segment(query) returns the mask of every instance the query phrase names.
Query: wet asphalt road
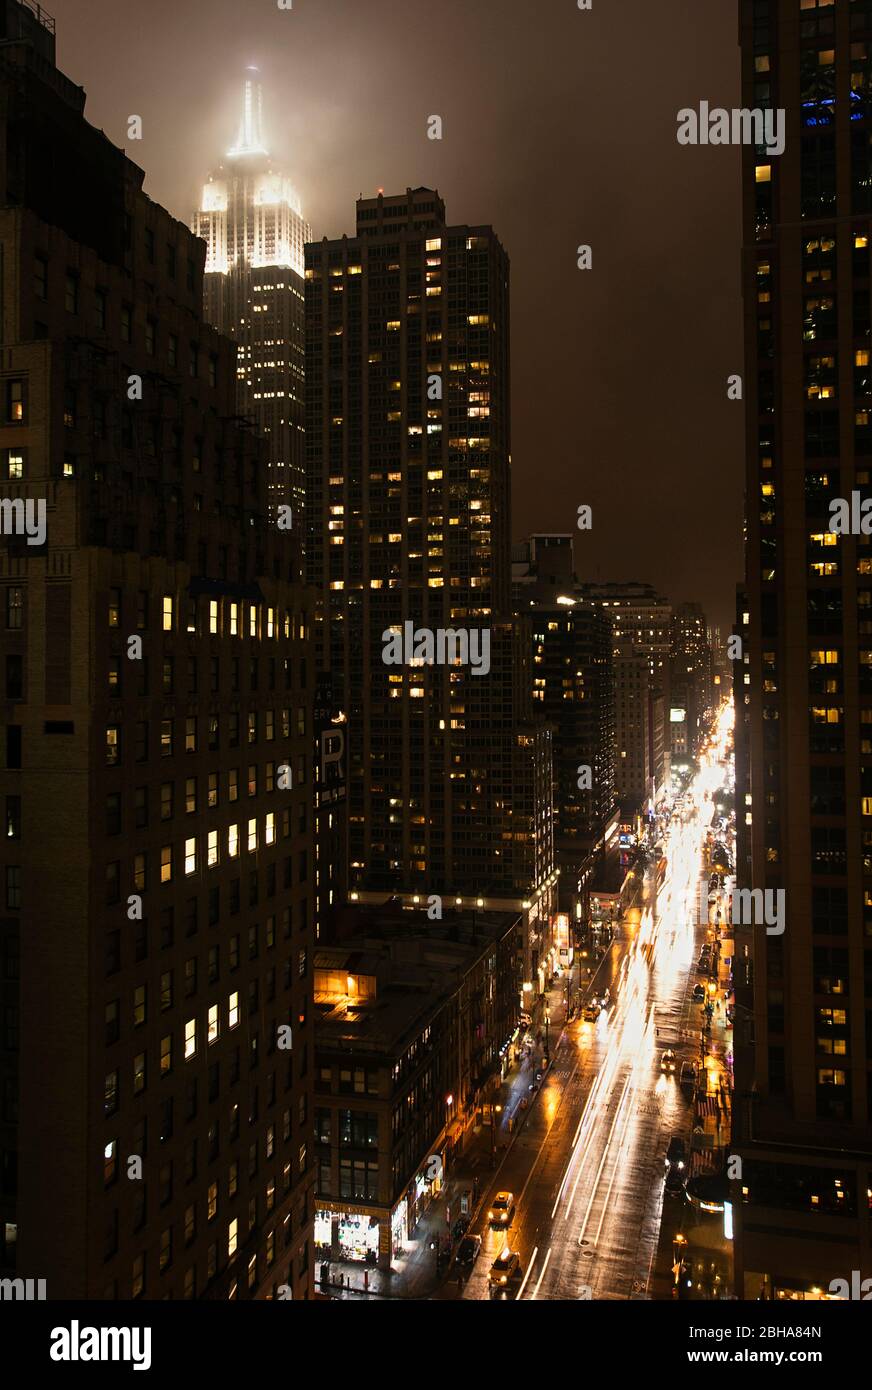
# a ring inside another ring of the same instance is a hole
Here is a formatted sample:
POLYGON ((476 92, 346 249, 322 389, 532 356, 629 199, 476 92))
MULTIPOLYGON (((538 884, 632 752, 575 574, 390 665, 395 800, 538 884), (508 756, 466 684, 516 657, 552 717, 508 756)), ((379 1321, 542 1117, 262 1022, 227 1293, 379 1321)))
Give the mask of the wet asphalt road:
MULTIPOLYGON (((576 1021, 566 1026, 553 1053, 553 1066, 489 1193, 508 1188, 515 1194, 516 1213, 507 1234, 487 1224, 487 1207, 472 1229, 483 1235, 483 1250, 461 1294, 464 1299, 623 1299, 647 1295, 656 1250, 664 1195, 665 1153, 671 1135, 682 1135, 689 1147, 692 1107, 673 1076, 661 1072, 661 1050, 673 1046, 677 1063, 699 1057, 701 1010, 691 999, 698 949, 706 934, 695 907, 702 870, 702 847, 712 808, 702 793, 722 784, 724 773, 713 760, 704 765, 694 786, 697 811, 682 825, 673 820, 666 850, 670 870, 658 894, 650 880, 645 883, 641 909, 629 911, 594 979, 594 991, 611 990, 610 1004, 595 1024, 576 1021), (488 1279, 491 1263, 507 1241, 521 1259, 522 1278, 501 1294, 492 1295, 488 1279)), ((447 1285, 442 1296, 458 1297, 455 1283, 447 1285)))

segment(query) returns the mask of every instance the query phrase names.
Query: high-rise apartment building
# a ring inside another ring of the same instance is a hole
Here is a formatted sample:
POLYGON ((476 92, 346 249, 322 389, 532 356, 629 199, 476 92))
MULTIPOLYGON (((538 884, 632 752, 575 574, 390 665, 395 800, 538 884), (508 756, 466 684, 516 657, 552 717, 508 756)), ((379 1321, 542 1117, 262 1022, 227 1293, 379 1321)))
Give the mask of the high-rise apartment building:
POLYGON ((576 915, 583 887, 615 839, 617 827, 616 763, 616 714, 611 621, 602 607, 585 599, 573 573, 572 536, 538 534, 513 549, 513 598, 519 626, 529 627, 532 643, 531 675, 533 706, 553 730, 554 770, 555 843, 560 870, 560 908, 576 915))
POLYGON ((266 459, 257 437, 234 421, 234 348, 202 319, 203 244, 142 192, 143 172, 84 119, 84 92, 55 67, 53 30, 11 2, 0 10, 0 147, 16 153, 1 166, 0 221, 3 356, 0 365, 0 445, 3 536, 0 551, 0 662, 6 693, 0 790, 6 815, 1 867, 0 978, 4 1024, 0 1039, 0 1221, 3 1272, 46 1279, 49 1299, 241 1299, 311 1295, 313 1014, 311 1000, 312 617, 281 533, 267 523, 266 459), (31 506, 43 514, 44 534, 23 535, 17 519, 31 506))
POLYGON ((678 606, 673 613, 670 667, 670 725, 672 758, 675 763, 689 762, 696 758, 709 725, 712 705, 712 657, 704 612, 698 604, 686 603, 678 606))
POLYGON ((529 900, 533 917, 545 910, 554 870, 541 818, 550 818, 549 803, 522 805, 521 790, 550 782, 550 744, 544 732, 522 731, 531 712, 518 703, 517 638, 509 619, 509 265, 492 227, 447 225, 444 204, 436 192, 421 188, 358 202, 356 235, 309 245, 306 266, 307 370, 307 572, 320 597, 321 664, 331 672, 337 701, 347 718, 350 886, 357 893, 457 894, 491 902, 529 900), (421 631, 449 644, 430 661, 413 651, 421 631), (385 660, 394 639, 403 647, 393 665, 385 660), (518 772, 517 758, 533 760, 527 776, 518 772), (458 632, 469 650, 455 650, 458 632))
POLYGON ((639 809, 646 808, 653 791, 652 745, 651 726, 652 715, 649 666, 646 656, 624 653, 614 658, 615 704, 615 782, 617 795, 624 801, 631 802, 639 809))
POLYGON ((203 188, 201 202, 191 227, 207 244, 204 298, 206 320, 237 341, 237 401, 239 413, 252 420, 268 442, 270 505, 288 504, 299 523, 305 502, 304 385, 305 321, 304 296, 304 247, 312 234, 293 183, 266 147, 262 116, 262 92, 256 69, 249 69, 243 84, 243 105, 238 137, 203 188))
POLYGON ((648 758, 653 786, 651 794, 657 804, 669 790, 671 781, 670 690, 673 606, 650 585, 634 581, 599 583, 585 582, 580 589, 587 599, 602 606, 612 622, 613 651, 616 659, 623 656, 642 656, 647 660, 649 672, 648 693, 648 758))
POLYGON ((872 1274, 872 755, 872 536, 831 529, 834 502, 858 506, 872 494, 872 318, 870 248, 872 229, 872 7, 867 0, 742 0, 742 106, 785 109, 786 145, 780 157, 752 147, 743 150, 747 541, 745 597, 747 656, 737 689, 749 698, 737 750, 746 756, 736 781, 751 805, 736 808, 747 822, 737 854, 739 870, 750 853, 750 874, 741 886, 768 893, 771 918, 781 896, 783 932, 772 931, 760 921, 735 935, 737 956, 750 956, 745 988, 737 992, 735 1148, 743 1160, 742 1180, 736 1184, 737 1293, 746 1297, 809 1298, 827 1296, 831 1279, 872 1274))

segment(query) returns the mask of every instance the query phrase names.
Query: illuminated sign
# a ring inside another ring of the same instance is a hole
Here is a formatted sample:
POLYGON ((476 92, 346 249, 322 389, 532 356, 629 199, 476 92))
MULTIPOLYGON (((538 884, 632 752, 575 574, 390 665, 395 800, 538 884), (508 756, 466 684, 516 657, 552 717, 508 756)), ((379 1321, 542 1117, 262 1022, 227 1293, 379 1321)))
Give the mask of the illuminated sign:
POLYGON ((686 717, 686 712, 684 708, 676 707, 672 707, 670 710, 670 722, 675 723, 680 723, 685 721, 686 717))

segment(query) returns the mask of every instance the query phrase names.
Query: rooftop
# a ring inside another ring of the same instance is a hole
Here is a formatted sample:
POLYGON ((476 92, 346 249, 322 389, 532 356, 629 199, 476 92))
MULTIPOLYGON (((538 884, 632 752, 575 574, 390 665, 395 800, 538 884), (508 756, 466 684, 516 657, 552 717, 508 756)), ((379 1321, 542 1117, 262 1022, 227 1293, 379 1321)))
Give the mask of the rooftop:
POLYGON ((342 926, 352 934, 338 944, 318 947, 314 955, 317 1049, 367 1051, 397 1056, 451 998, 474 965, 521 922, 521 914, 514 912, 475 912, 447 909, 443 921, 431 921, 424 910, 406 909, 390 901, 384 905, 347 908, 342 926))

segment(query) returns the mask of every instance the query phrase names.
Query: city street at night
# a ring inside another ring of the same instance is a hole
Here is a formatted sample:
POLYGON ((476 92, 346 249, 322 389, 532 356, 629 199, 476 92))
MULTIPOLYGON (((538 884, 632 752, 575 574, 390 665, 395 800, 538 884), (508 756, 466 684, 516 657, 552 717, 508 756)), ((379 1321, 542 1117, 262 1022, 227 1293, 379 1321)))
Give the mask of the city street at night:
POLYGON ((0 1329, 25 1365, 64 1378, 109 1364, 166 1379, 247 1381, 260 1366, 336 1374, 328 1356, 421 1364, 428 1304, 591 1303, 582 1366, 595 1376, 809 1363, 836 1379, 854 1304, 872 1292, 872 0, 185 0, 0 0, 0 812, 0 1329))
POLYGON ((525 1299, 621 1298, 649 1296, 664 1200, 665 1153, 671 1137, 678 1134, 691 1144, 692 1105, 677 1083, 681 1060, 700 1060, 701 1007, 691 1001, 697 953, 707 929, 695 922, 710 794, 725 781, 726 773, 715 752, 705 758, 691 789, 695 809, 685 823, 675 821, 666 845, 669 869, 659 894, 646 882, 642 910, 629 909, 591 985, 594 994, 609 988, 612 997, 595 1024, 575 1020, 565 1026, 554 1049, 553 1062, 532 1111, 492 1186, 515 1193, 517 1210, 507 1238, 486 1221, 487 1205, 472 1229, 483 1236, 483 1248, 462 1297, 488 1299, 490 1264, 506 1243, 520 1255, 524 1275, 519 1288, 506 1296, 525 1299), (671 1047, 676 1054, 676 1073, 661 1072, 661 1053, 671 1047))

